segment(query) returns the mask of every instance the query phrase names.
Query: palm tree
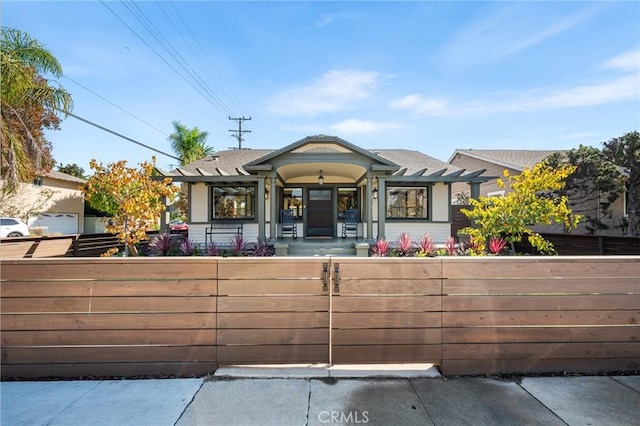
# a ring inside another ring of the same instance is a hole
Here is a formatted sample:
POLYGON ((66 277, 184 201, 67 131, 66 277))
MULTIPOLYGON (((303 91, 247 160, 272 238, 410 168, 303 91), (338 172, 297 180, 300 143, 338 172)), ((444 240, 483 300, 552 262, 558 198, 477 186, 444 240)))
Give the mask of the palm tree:
MULTIPOLYGON (((215 149, 204 144, 208 136, 208 132, 202 132, 196 127, 190 129, 183 125, 178 121, 173 121, 174 131, 168 138, 171 143, 172 149, 180 159, 180 165, 186 165, 212 154, 215 149)), ((178 195, 178 199, 174 204, 182 216, 188 217, 188 191, 186 183, 182 183, 180 191, 178 195)))
POLYGON ((209 132, 201 131, 196 127, 190 129, 182 124, 178 121, 173 121, 174 131, 169 137, 172 149, 180 159, 182 165, 186 165, 212 154, 215 149, 205 144, 209 132))
POLYGON ((19 182, 29 181, 38 174, 49 171, 53 164, 50 144, 45 140, 43 132, 44 128, 57 128, 60 120, 56 114, 60 112, 67 113, 71 111, 73 104, 71 95, 54 81, 47 80, 41 75, 50 74, 57 78, 62 75, 62 69, 56 58, 43 45, 28 34, 15 29, 3 27, 1 38, 1 94, 0 98, 1 120, 1 139, 2 151, 1 176, 3 181, 3 191, 14 192, 19 182))

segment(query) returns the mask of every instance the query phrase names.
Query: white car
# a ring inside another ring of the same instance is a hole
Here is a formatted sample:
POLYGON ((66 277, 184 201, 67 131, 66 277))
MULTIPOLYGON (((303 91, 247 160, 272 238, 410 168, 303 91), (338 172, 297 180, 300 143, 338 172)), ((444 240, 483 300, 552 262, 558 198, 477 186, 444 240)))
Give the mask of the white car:
POLYGON ((29 236, 30 232, 28 226, 21 220, 17 218, 1 217, 0 220, 0 238, 29 236))

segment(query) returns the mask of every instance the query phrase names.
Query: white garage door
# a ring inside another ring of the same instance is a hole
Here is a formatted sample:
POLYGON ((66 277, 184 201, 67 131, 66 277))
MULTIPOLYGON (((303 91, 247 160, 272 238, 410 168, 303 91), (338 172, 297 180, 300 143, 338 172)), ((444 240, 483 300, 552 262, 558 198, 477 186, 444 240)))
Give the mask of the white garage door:
POLYGON ((77 214, 69 213, 44 213, 30 225, 33 226, 46 226, 48 229, 48 234, 74 234, 78 233, 78 223, 77 214))

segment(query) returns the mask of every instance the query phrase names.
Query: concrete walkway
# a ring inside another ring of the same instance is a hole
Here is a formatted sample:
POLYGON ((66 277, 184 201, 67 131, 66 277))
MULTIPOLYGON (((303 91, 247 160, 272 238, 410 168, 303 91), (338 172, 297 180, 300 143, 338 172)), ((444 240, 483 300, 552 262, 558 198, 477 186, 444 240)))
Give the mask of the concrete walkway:
POLYGON ((317 425, 340 424, 404 425, 640 425, 640 376, 525 377, 519 380, 506 380, 487 378, 441 378, 431 370, 415 371, 391 371, 343 370, 340 377, 314 369, 313 371, 298 368, 294 370, 271 370, 269 378, 263 378, 267 370, 219 370, 213 378, 203 379, 8 382, 0 383, 0 422, 3 426, 24 425, 229 425, 317 425))

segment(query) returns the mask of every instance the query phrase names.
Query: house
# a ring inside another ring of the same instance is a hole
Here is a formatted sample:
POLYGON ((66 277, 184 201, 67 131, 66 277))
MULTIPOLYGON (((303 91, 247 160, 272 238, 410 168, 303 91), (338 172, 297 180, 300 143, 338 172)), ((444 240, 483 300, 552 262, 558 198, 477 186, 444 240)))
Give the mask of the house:
MULTIPOLYGON (((443 162, 417 151, 398 149, 366 150, 335 136, 318 135, 307 137, 278 150, 250 149, 220 151, 198 161, 163 174, 172 178, 174 182, 187 182, 189 197, 189 238, 199 243, 206 243, 205 232, 213 223, 241 225, 244 237, 251 241, 259 237, 274 238, 292 238, 293 232, 283 235, 280 217, 284 211, 293 218, 297 236, 305 238, 340 238, 346 210, 356 211, 357 223, 357 239, 373 241, 377 238, 392 240, 406 231, 416 238, 426 233, 437 241, 445 241, 451 234, 451 185, 458 182, 475 188, 489 179, 481 170, 471 172, 443 162)), ((220 241, 227 241, 230 237, 221 235, 220 241)))
POLYGON ((16 193, 9 195, 3 202, 3 215, 11 212, 11 216, 21 217, 29 226, 32 233, 59 234, 75 234, 83 232, 84 210, 84 196, 78 187, 86 181, 71 175, 56 171, 51 171, 46 175, 36 178, 30 183, 21 183, 16 193))
MULTIPOLYGON (((531 168, 558 150, 493 150, 471 149, 456 149, 449 159, 448 164, 467 169, 486 169, 488 175, 496 176, 502 178, 505 168, 511 176, 518 175, 526 168, 531 168)), ((600 203, 606 200, 605 194, 601 194, 592 199, 572 203, 570 198, 569 203, 574 212, 593 218, 597 218, 607 225, 610 229, 599 231, 602 235, 623 235, 620 226, 626 213, 625 196, 620 197, 610 208, 610 216, 603 216, 600 207, 600 203)), ((479 184, 479 193, 471 196, 502 196, 509 192, 509 187, 501 188, 497 185, 497 177, 479 184)), ((456 182, 452 184, 453 200, 466 198, 460 194, 469 193, 469 187, 456 182)), ((565 233, 565 229, 561 224, 535 228, 541 232, 565 233)), ((588 223, 581 223, 576 230, 570 232, 579 234, 590 234, 594 232, 588 223)))

